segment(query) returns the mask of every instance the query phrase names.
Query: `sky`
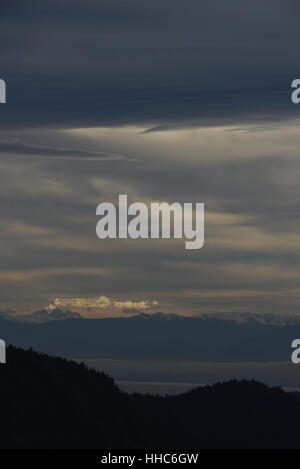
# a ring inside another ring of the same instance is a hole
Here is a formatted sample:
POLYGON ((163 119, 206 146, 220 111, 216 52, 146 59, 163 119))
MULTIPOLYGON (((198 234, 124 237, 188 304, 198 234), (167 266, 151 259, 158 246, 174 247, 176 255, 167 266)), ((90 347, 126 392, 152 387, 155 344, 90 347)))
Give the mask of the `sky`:
POLYGON ((291 82, 298 77, 300 8, 298 2, 290 0, 254 0, 250 2, 210 0, 125 0, 6 1, 1 2, 0 31, 0 76, 7 84, 7 104, 0 104, 0 309, 25 313, 37 309, 58 307, 75 310, 89 317, 115 316, 160 311, 187 315, 208 312, 298 313, 300 306, 300 250, 299 189, 300 107, 291 103, 291 82), (129 200, 149 203, 153 201, 205 203, 205 246, 198 251, 185 251, 183 240, 101 240, 96 237, 96 206, 102 202, 117 202, 118 194, 128 194, 129 200))

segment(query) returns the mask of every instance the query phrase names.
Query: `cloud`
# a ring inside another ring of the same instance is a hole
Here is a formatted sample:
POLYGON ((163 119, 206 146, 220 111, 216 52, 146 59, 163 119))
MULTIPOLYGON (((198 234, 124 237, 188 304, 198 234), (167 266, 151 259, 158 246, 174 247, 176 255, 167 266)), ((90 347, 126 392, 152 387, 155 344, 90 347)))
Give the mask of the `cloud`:
POLYGON ((7 45, 1 59, 1 72, 7 83, 7 104, 3 111, 2 128, 73 128, 97 126, 108 127, 127 125, 143 125, 152 130, 179 127, 210 126, 230 124, 275 122, 298 115, 298 108, 290 104, 290 83, 297 73, 295 59, 298 55, 299 17, 294 14, 295 2, 291 0, 254 0, 245 6, 238 0, 222 2, 216 0, 190 1, 187 9, 185 0, 128 0, 125 7, 123 0, 78 0, 72 3, 44 0, 42 10, 37 0, 26 1, 26 15, 19 14, 23 7, 21 0, 16 0, 13 7, 3 8, 0 20, 0 42, 7 45), (15 41, 16 34, 26 34, 26 41, 15 41))
POLYGON ((132 313, 133 312, 146 310, 158 305, 160 303, 157 301, 151 301, 153 302, 145 301, 139 301, 135 302, 129 301, 118 301, 114 300, 113 303, 113 307, 118 310, 120 310, 124 312, 132 313))
POLYGON ((98 296, 100 297, 80 298, 56 298, 45 308, 51 310, 55 308, 66 309, 78 309, 83 310, 112 309, 123 312, 130 313, 146 310, 158 305, 158 301, 154 301, 142 300, 143 301, 117 300, 113 299, 106 296, 98 296))
POLYGON ((90 309, 97 308, 101 309, 110 307, 112 303, 108 297, 104 296, 98 296, 100 297, 88 298, 61 298, 63 299, 58 298, 54 299, 51 303, 47 308, 50 309, 56 308, 67 309, 90 309))
POLYGON ((32 156, 37 156, 45 158, 75 159, 94 160, 127 159, 120 155, 107 154, 105 153, 82 150, 71 149, 50 147, 38 147, 32 146, 19 142, 0 142, 0 153, 9 153, 25 155, 32 156))
POLYGON ((299 282, 300 260, 299 237, 300 227, 299 214, 299 106, 291 105, 290 84, 297 75, 299 16, 295 15, 296 2, 273 0, 245 2, 212 0, 179 0, 110 0, 44 1, 42 9, 38 0, 27 0, 25 13, 23 2, 17 1, 2 8, 0 20, 0 42, 6 45, 1 57, 1 77, 7 81, 7 104, 1 106, 0 159, 0 209, 1 301, 21 309, 28 304, 46 304, 49 298, 76 298, 84 309, 96 304, 103 313, 106 307, 115 313, 143 310, 155 303, 144 298, 157 298, 161 311, 248 310, 299 310, 299 298, 292 293, 281 301, 264 292, 295 290, 299 282), (95 235, 96 205, 103 201, 115 202, 122 191, 133 201, 204 202, 206 207, 205 248, 198 253, 186 253, 180 240, 98 240, 95 235), (26 41, 15 41, 16 37, 26 33, 26 41), (200 292, 196 299, 189 294, 190 290, 200 292), (200 294, 204 291, 213 292, 211 298, 200 294), (219 291, 228 291, 229 295, 220 297, 219 291), (106 293, 107 297, 99 297, 99 291, 106 293))
MULTIPOLYGON (((17 135, 30 146, 48 148, 54 140, 60 148, 83 148, 117 154, 125 154, 139 159, 138 163, 106 161, 99 166, 97 160, 85 164, 84 158, 72 161, 56 158, 20 158, 11 153, 9 158, 0 158, 1 229, 0 234, 1 273, 0 292, 2 300, 14 307, 35 300, 38 308, 50 298, 95 298, 99 296, 99 284, 110 300, 138 302, 148 298, 156 298, 160 304, 159 310, 178 312, 237 308, 257 310, 259 304, 248 298, 238 303, 239 291, 249 291, 296 288, 300 263, 298 202, 299 198, 299 132, 297 126, 279 128, 249 134, 244 132, 228 132, 224 129, 189 129, 143 135, 137 133, 135 129, 95 129, 70 132, 40 131, 23 132, 17 135), (95 208, 100 201, 116 202, 119 193, 128 193, 129 200, 147 203, 154 200, 189 202, 204 201, 206 205, 205 231, 206 247, 197 255, 184 252, 181 240, 98 240, 95 234, 96 217, 95 208), (225 299, 199 299, 197 304, 186 292, 190 289, 215 291, 226 289, 237 293, 225 299), (262 261, 267 265, 266 269, 261 268, 262 261)), ((283 306, 268 296, 266 303, 260 296, 262 307, 277 310, 283 306)), ((119 311, 110 304, 110 312, 115 314, 119 311)), ((296 309, 298 300, 294 299, 292 308, 296 309)), ((10 138, 8 132, 2 140, 10 138)))
POLYGON ((36 281, 40 280, 44 278, 48 279, 52 277, 68 277, 88 275, 94 275, 98 277, 110 275, 112 273, 107 269, 103 268, 99 267, 100 268, 70 267, 60 267, 56 268, 52 268, 17 270, 0 270, 0 281, 14 282, 16 283, 20 281, 26 283, 32 281, 36 281))

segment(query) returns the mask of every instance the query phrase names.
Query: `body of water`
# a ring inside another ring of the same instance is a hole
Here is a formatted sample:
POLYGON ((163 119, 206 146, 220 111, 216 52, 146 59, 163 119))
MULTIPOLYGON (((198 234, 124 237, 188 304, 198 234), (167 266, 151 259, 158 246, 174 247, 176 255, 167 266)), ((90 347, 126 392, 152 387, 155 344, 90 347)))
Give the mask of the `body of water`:
POLYGON ((136 360, 100 358, 78 360, 76 361, 84 361, 88 366, 104 372, 114 378, 122 390, 129 392, 168 394, 176 394, 185 392, 195 387, 233 379, 254 379, 266 383, 271 386, 281 386, 287 389, 300 389, 300 367, 289 362, 215 362, 179 361, 136 360))

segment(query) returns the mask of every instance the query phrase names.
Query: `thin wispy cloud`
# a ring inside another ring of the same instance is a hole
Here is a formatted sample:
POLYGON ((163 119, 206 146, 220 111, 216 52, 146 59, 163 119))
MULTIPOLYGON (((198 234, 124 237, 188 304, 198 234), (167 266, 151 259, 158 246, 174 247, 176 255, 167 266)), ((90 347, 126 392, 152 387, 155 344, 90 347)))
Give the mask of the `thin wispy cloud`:
POLYGON ((89 151, 64 148, 46 147, 40 147, 30 146, 20 142, 0 142, 0 153, 11 153, 16 155, 33 156, 37 156, 45 158, 74 159, 95 160, 125 160, 129 158, 127 158, 121 155, 101 153, 102 152, 93 152, 89 151))

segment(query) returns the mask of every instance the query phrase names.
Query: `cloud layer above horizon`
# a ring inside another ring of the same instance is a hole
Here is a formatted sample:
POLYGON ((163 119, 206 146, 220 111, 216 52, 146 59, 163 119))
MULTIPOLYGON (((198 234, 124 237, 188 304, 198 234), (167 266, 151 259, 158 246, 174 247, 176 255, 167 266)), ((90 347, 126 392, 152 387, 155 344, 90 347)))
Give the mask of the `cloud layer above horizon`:
POLYGON ((26 3, 16 0, 4 3, 0 21, 0 42, 2 49, 0 76, 7 82, 7 104, 0 106, 0 196, 1 238, 0 297, 3 305, 21 310, 50 304, 51 298, 67 307, 77 299, 86 310, 97 303, 99 314, 110 309, 121 312, 158 308, 164 312, 191 313, 207 311, 298 312, 300 291, 299 148, 300 107, 291 104, 291 82, 298 74, 297 63, 300 11, 296 1, 267 0, 248 3, 238 1, 128 0, 44 1, 30 0, 26 3), (206 210, 205 248, 189 254, 177 240, 100 240, 95 237, 95 206, 102 201, 115 201, 120 193, 126 193, 131 201, 204 202, 206 210))

